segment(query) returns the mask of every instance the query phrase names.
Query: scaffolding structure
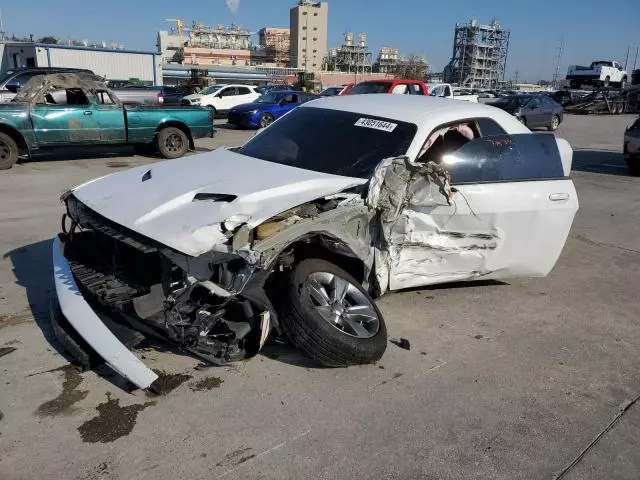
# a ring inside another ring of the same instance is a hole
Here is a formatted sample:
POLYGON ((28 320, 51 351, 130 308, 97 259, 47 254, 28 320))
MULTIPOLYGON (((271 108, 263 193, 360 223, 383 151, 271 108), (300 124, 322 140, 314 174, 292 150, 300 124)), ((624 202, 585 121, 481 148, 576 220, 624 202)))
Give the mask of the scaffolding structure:
POLYGON ((371 73, 373 64, 372 61, 372 54, 367 45, 367 37, 366 33, 359 33, 357 39, 357 44, 354 40, 354 34, 349 32, 344 35, 344 44, 337 48, 330 49, 326 62, 327 70, 352 73, 371 73))
POLYGON ((510 31, 502 28, 499 22, 495 19, 490 25, 481 25, 477 23, 476 18, 472 17, 466 24, 456 24, 454 32, 453 55, 444 72, 446 82, 470 88, 495 88, 504 81, 510 35, 510 31))
POLYGON ((251 33, 247 30, 243 29, 239 26, 232 25, 230 28, 223 25, 218 25, 214 27, 205 26, 204 24, 193 22, 192 26, 188 31, 188 41, 187 43, 189 47, 220 49, 249 50, 251 47, 251 33))
POLYGON ((259 36, 259 43, 264 52, 266 62, 285 67, 289 65, 290 61, 290 29, 284 28, 267 27, 262 29, 258 32, 259 36))
POLYGON ((379 52, 378 57, 374 66, 374 70, 379 73, 383 73, 392 74, 396 71, 398 64, 401 59, 398 48, 388 47, 382 47, 379 52))

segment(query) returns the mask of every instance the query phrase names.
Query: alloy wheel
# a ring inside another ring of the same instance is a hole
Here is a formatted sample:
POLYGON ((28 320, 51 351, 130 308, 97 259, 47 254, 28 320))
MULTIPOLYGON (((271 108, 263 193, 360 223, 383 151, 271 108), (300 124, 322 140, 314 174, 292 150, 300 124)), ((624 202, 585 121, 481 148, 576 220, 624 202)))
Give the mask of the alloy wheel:
POLYGON ((361 339, 372 338, 380 328, 380 320, 373 305, 362 292, 347 280, 334 274, 326 272, 316 272, 309 275, 304 283, 303 293, 308 296, 317 313, 326 321, 344 334, 361 339))

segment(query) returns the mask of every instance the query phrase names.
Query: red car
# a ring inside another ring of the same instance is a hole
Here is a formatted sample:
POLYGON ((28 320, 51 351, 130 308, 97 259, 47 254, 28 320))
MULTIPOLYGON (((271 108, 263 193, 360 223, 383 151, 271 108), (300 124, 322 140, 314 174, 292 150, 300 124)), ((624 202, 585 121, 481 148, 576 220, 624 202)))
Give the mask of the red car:
POLYGON ((428 87, 423 81, 415 80, 384 79, 382 80, 370 80, 361 82, 352 87, 348 92, 349 95, 358 94, 373 94, 377 93, 398 94, 429 95, 428 87))

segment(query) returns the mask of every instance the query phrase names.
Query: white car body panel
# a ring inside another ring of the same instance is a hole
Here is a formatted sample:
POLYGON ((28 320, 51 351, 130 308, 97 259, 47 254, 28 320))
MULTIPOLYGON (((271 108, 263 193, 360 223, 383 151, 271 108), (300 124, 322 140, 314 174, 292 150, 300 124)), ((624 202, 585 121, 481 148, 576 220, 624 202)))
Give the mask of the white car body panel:
POLYGON ((53 242, 53 259, 54 281, 57 296, 61 311, 69 322, 80 335, 114 370, 140 388, 148 388, 159 376, 151 370, 120 342, 98 317, 83 297, 74 279, 67 261, 62 253, 61 241, 56 237, 53 242))
POLYGON ((211 152, 134 168, 113 174, 77 187, 72 191, 78 199, 106 218, 185 254, 197 256, 214 248, 217 243, 228 240, 218 225, 229 217, 240 215, 247 217, 247 226, 254 227, 275 215, 301 204, 355 185, 364 184, 366 180, 332 175, 300 169, 252 158, 222 148, 211 152), (192 201, 197 193, 235 194, 238 198, 232 202, 192 201), (143 182, 141 177, 150 171, 151 178, 143 182))
POLYGON ((225 85, 214 93, 208 95, 198 94, 194 94, 183 97, 185 99, 190 101, 199 100, 198 106, 212 106, 218 111, 227 111, 234 107, 242 104, 254 102, 256 100, 260 97, 259 93, 255 91, 256 86, 248 85, 225 85), (250 94, 225 96, 223 93, 231 88, 247 88, 250 90, 250 94))

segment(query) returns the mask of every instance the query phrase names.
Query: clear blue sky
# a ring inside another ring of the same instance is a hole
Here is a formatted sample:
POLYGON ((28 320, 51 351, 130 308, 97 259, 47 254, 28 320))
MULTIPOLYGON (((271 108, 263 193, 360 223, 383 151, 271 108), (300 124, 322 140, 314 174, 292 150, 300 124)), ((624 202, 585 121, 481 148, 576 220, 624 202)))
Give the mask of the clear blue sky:
MULTIPOLYGON (((507 77, 518 71, 520 80, 534 81, 551 78, 557 48, 562 37, 566 45, 560 67, 563 75, 569 64, 587 64, 593 60, 610 58, 624 62, 628 45, 631 45, 630 68, 633 64, 636 46, 640 45, 640 0, 529 0, 466 0, 444 1, 406 0, 329 0, 329 47, 340 45, 344 31, 366 32, 375 58, 379 46, 396 46, 403 52, 425 55, 435 71, 440 71, 452 55, 453 26, 475 15, 480 23, 489 23, 494 17, 511 30, 507 77)), ((233 22, 253 31, 265 26, 289 26, 289 8, 298 2, 294 0, 241 0, 236 14, 230 13, 223 0, 150 0, 64 0, 53 2, 42 0, 0 2, 6 31, 11 34, 40 36, 51 35, 61 38, 87 39, 94 41, 120 42, 130 49, 155 50, 157 30, 170 28, 164 18, 181 18, 189 25, 193 19, 208 24, 229 24, 233 22)))

